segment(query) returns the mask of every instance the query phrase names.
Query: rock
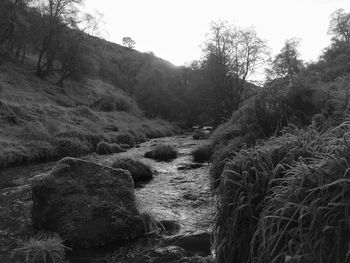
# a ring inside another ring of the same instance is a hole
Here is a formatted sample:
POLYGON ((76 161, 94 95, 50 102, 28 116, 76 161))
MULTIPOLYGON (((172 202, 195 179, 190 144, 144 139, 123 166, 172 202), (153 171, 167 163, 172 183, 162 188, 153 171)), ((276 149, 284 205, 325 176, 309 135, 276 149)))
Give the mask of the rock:
POLYGON ((131 158, 125 157, 120 158, 116 159, 112 165, 113 168, 119 168, 124 170, 128 170, 130 172, 133 179, 135 183, 145 181, 152 179, 153 175, 152 171, 148 166, 141 162, 137 160, 135 160, 131 158))
POLYGON ((144 229, 143 224, 135 205, 134 188, 133 181, 129 172, 119 169, 114 169, 79 159, 73 158, 64 158, 58 162, 54 168, 49 173, 35 177, 32 183, 32 197, 33 201, 32 216, 33 223, 36 228, 56 232, 65 240, 67 245, 73 248, 84 248, 102 245, 113 242, 117 242, 135 238, 144 234, 144 229))
POLYGON ((182 234, 166 238, 162 241, 161 245, 164 246, 170 246, 168 245, 178 246, 182 248, 186 251, 187 255, 191 256, 195 255, 202 256, 207 256, 211 254, 211 239, 210 234, 206 232, 201 232, 203 233, 186 234, 182 234))

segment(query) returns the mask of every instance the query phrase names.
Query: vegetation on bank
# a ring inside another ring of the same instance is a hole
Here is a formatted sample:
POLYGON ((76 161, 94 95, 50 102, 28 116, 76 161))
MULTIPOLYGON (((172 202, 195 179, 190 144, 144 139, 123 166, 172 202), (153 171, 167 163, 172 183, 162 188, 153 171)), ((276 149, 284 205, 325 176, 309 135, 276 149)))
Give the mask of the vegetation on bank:
POLYGON ((33 162, 56 160, 66 156, 75 157, 94 152, 107 153, 120 152, 120 147, 130 147, 149 138, 162 137, 172 134, 175 130, 173 126, 166 121, 158 120, 150 120, 144 117, 134 101, 118 89, 99 80, 90 80, 85 84, 68 80, 64 88, 57 88, 47 80, 41 80, 32 75, 30 67, 21 65, 9 61, 0 65, 1 98, 0 103, 0 168, 17 165, 21 165, 33 162), (117 99, 107 101, 114 107, 108 108, 104 99, 104 106, 100 108, 101 99, 107 96, 117 99), (118 103, 128 104, 128 108, 117 107, 118 103))
POLYGON ((350 20, 350 15, 338 10, 334 14, 331 22, 330 33, 334 36, 331 46, 325 50, 318 61, 307 65, 300 60, 297 50, 298 43, 295 39, 287 40, 280 53, 272 60, 266 83, 254 98, 235 112, 229 120, 218 128, 210 139, 210 143, 213 148, 211 174, 212 183, 217 197, 217 209, 214 232, 214 246, 217 262, 263 262, 347 262, 349 231, 348 219, 349 201, 349 162, 350 150, 348 141, 350 133, 349 110, 349 65, 343 62, 350 59, 350 41, 336 25, 350 20))

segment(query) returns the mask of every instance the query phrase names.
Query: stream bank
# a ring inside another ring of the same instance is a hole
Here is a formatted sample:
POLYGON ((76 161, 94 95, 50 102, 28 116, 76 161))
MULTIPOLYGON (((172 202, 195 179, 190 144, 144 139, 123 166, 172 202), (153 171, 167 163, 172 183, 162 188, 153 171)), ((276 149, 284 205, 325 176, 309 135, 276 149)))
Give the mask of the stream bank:
MULTIPOLYGON (((146 250, 157 258, 156 253, 160 254, 160 258, 165 255, 161 253, 177 255, 180 260, 184 253, 179 247, 171 248, 167 246, 176 243, 172 237, 177 238, 181 237, 196 236, 196 233, 209 233, 211 229, 211 224, 214 211, 214 204, 210 189, 209 176, 209 163, 197 164, 192 162, 191 151, 206 141, 204 140, 195 140, 189 135, 153 139, 137 146, 124 153, 103 156, 94 154, 84 157, 83 159, 105 165, 110 166, 116 157, 131 157, 140 160, 151 167, 154 171, 154 176, 152 180, 135 189, 135 194, 139 210, 151 215, 157 220, 176 221, 180 227, 175 236, 162 237, 156 236, 130 243, 118 248, 119 244, 112 244, 107 247, 71 253, 69 258, 71 262, 123 262, 118 259, 121 255, 125 256, 132 251, 145 255, 146 250), (176 145, 179 153, 175 160, 168 162, 161 162, 144 158, 144 154, 153 146, 160 143, 176 145), (166 248, 157 247, 162 242, 168 242, 166 248), (163 251, 168 249, 172 251, 163 251)), ((31 226, 30 211, 32 205, 30 184, 31 180, 35 175, 48 172, 55 163, 49 163, 4 170, 0 172, 1 181, 0 186, 0 262, 7 262, 9 251, 15 247, 15 241, 35 233, 31 226)), ((191 256, 197 255, 194 250, 191 256)))

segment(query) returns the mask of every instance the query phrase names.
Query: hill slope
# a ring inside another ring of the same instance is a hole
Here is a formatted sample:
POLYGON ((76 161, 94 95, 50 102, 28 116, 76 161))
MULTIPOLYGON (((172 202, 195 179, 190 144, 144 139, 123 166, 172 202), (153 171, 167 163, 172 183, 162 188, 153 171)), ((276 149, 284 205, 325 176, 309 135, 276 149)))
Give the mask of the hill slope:
POLYGON ((159 120, 150 120, 144 117, 134 100, 129 97, 122 91, 103 81, 87 79, 83 82, 69 81, 61 88, 53 84, 54 75, 45 80, 36 77, 30 64, 24 65, 15 62, 5 61, 0 66, 0 167, 21 164, 34 161, 52 160, 65 156, 76 156, 96 151, 97 145, 101 140, 110 143, 128 144, 130 145, 150 138, 170 135, 175 130, 169 123, 159 120))

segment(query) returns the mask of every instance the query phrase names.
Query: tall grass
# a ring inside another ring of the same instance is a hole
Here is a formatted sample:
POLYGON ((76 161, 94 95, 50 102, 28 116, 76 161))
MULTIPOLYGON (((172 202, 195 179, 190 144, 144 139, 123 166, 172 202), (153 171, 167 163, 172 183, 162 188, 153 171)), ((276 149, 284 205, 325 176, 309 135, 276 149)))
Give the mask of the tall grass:
MULTIPOLYGON (((216 251, 217 258, 217 262, 265 262, 274 262, 272 261, 261 261, 260 253, 255 257, 256 246, 261 245, 257 251, 263 251, 262 246, 266 245, 266 236, 260 239, 258 233, 267 231, 265 227, 262 227, 262 220, 267 219, 264 215, 266 206, 269 199, 272 195, 273 189, 279 186, 284 179, 289 177, 292 182, 293 178, 290 175, 291 167, 300 162, 308 162, 325 151, 325 146, 332 142, 325 138, 325 135, 317 132, 311 129, 305 130, 292 130, 279 137, 273 137, 266 141, 258 143, 255 147, 242 150, 235 154, 234 158, 230 161, 226 161, 223 171, 221 175, 221 180, 216 192, 218 197, 216 221, 214 234, 215 238, 214 246, 216 251)), ((275 251, 280 251, 280 245, 277 241, 276 247, 274 247, 275 251)), ((278 242, 282 242, 288 243, 288 239, 282 239, 278 242)), ((278 223, 276 227, 280 232, 282 229, 278 223)), ((275 221, 284 219, 276 216, 275 221)), ((275 233, 277 238, 282 233, 275 233)), ((281 210, 285 209, 281 202, 281 210)), ((271 245, 267 250, 272 251, 271 245)), ((300 205, 299 200, 294 201, 300 205)))

